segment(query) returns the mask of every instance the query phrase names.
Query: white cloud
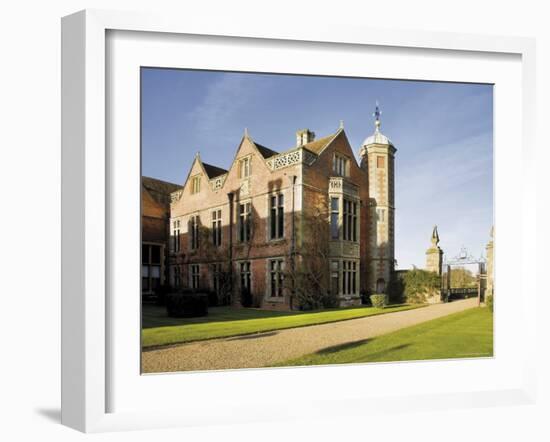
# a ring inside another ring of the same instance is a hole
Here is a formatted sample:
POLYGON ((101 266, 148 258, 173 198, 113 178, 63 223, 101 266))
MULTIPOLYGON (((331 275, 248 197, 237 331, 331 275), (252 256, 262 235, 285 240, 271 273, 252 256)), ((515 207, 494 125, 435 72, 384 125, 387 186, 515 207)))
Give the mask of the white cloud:
POLYGON ((233 133, 239 122, 239 116, 245 114, 244 110, 250 106, 255 106, 260 101, 260 97, 269 86, 269 82, 265 77, 260 79, 256 76, 241 74, 224 74, 216 81, 212 82, 209 86, 202 102, 187 115, 192 122, 197 135, 201 138, 205 136, 215 136, 218 140, 226 138, 229 142, 236 142, 229 133, 233 133))

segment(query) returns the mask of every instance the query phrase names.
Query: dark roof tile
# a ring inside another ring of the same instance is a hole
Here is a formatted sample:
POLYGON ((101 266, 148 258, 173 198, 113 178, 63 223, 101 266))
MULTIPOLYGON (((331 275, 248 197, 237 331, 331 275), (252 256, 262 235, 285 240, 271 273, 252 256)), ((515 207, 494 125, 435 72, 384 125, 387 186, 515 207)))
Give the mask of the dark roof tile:
POLYGON ((337 133, 324 137, 320 138, 309 143, 303 145, 302 148, 303 147, 312 152, 316 154, 320 154, 330 142, 334 139, 337 134, 337 133))
POLYGON ((262 145, 255 142, 254 143, 255 145, 264 158, 265 159, 273 156, 278 154, 279 153, 262 145))
POLYGON ((182 188, 182 186, 164 181, 149 177, 143 176, 141 178, 142 184, 149 192, 152 197, 160 204, 165 205, 170 203, 170 194, 182 188))
POLYGON ((222 168, 202 162, 203 166, 207 174, 209 179, 212 179, 228 172, 228 171, 222 168))

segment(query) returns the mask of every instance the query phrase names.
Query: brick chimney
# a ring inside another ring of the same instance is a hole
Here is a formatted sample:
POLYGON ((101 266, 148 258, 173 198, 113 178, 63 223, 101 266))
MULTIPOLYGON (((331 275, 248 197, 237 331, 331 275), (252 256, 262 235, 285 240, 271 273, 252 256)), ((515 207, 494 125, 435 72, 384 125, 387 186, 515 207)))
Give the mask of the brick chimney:
POLYGON ((311 131, 308 129, 301 129, 296 132, 296 146, 299 147, 315 140, 315 133, 311 131))

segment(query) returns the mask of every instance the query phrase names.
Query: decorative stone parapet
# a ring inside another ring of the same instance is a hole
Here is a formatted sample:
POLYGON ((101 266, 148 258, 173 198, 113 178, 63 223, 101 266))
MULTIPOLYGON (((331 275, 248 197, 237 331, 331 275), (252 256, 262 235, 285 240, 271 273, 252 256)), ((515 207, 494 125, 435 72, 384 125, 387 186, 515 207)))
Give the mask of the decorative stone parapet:
POLYGON ((275 156, 268 159, 266 163, 272 171, 281 169, 298 164, 303 163, 310 165, 314 162, 317 157, 316 155, 302 148, 298 148, 275 156))

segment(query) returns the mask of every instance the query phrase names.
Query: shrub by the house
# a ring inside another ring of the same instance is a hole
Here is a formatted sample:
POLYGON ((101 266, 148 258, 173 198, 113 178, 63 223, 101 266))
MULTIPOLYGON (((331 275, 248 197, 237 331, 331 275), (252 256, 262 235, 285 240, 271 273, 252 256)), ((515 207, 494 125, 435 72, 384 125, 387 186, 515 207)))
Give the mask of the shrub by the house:
POLYGON ((175 291, 174 290, 174 289, 168 285, 164 284, 166 285, 162 285, 155 290, 156 297, 155 301, 156 305, 165 305, 166 301, 166 296, 175 291))
POLYGON ((440 277, 437 273, 415 268, 405 273, 402 279, 404 298, 405 302, 410 303, 424 303, 428 302, 430 298, 435 297, 438 299, 440 295, 440 277))
POLYGON ((386 294, 374 294, 370 296, 370 300, 372 304, 373 307, 378 308, 382 308, 386 306, 387 305, 387 301, 388 299, 386 294))
POLYGON ((388 287, 388 298, 390 303, 395 304, 401 303, 405 301, 404 296, 404 277, 409 270, 403 271, 404 270, 393 273, 390 279, 388 287))
POLYGON ((219 303, 218 294, 213 290, 205 290, 204 292, 207 294, 208 298, 208 306, 210 307, 214 307, 218 305, 219 303))

